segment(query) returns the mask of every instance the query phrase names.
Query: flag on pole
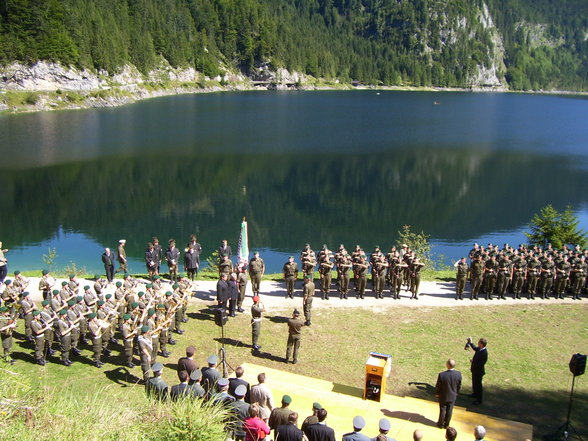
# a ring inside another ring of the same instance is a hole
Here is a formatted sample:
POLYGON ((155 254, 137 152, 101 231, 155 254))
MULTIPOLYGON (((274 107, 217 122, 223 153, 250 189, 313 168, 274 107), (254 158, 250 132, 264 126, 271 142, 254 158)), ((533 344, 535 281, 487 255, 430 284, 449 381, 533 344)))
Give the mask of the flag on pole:
POLYGON ((247 222, 244 217, 241 225, 241 229, 238 244, 238 261, 241 265, 241 263, 248 263, 249 250, 248 243, 248 239, 247 222))

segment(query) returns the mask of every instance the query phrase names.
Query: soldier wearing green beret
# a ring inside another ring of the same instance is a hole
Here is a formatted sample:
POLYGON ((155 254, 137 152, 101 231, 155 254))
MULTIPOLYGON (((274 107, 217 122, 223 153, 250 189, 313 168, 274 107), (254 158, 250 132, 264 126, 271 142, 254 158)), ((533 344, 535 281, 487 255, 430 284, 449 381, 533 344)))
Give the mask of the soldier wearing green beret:
POLYGON ((70 274, 69 276, 68 287, 71 293, 76 298, 79 292, 80 283, 77 279, 75 274, 70 274))
POLYGON ((104 322, 98 320, 97 313, 93 312, 88 315, 89 323, 88 322, 89 327, 90 337, 92 342, 93 360, 95 367, 100 368, 104 365, 101 361, 103 330, 106 325, 104 322))
POLYGON ((350 257, 345 249, 343 249, 339 258, 337 262, 338 284, 341 299, 347 299, 347 295, 349 288, 349 284, 350 278, 349 271, 352 266, 352 262, 350 257))
POLYGON ((372 269, 372 277, 374 281, 374 289, 376 294, 376 298, 383 299, 383 293, 385 285, 387 271, 389 265, 386 260, 386 256, 384 254, 380 254, 379 257, 374 257, 374 265, 372 269))
POLYGON ((74 326, 73 327, 68 318, 66 309, 61 309, 58 313, 59 316, 57 325, 57 329, 59 336, 60 340, 61 360, 65 366, 69 366, 73 363, 69 358, 71 347, 71 332, 74 326))
POLYGON ((45 364, 45 332, 51 326, 46 324, 42 320, 41 315, 41 311, 36 310, 31 313, 33 318, 31 323, 31 327, 34 338, 35 348, 35 359, 38 364, 44 366, 45 364))
POLYGON ((19 293, 24 292, 29 284, 29 280, 22 275, 20 271, 16 270, 18 271, 14 271, 14 278, 13 283, 15 287, 18 291, 19 293))
POLYGON ((49 326, 45 333, 45 341, 44 354, 51 356, 55 353, 52 347, 54 342, 54 326, 57 322, 57 315, 51 307, 50 303, 47 299, 42 301, 41 319, 44 324, 49 326))
POLYGON ((1 296, 3 305, 9 308, 12 314, 16 314, 16 305, 18 301, 19 295, 21 294, 17 288, 12 285, 14 285, 10 279, 6 279, 4 283, 5 283, 5 287, 4 291, 1 296))
POLYGON ((71 350, 75 355, 79 355, 80 353, 78 346, 80 338, 80 334, 79 323, 81 319, 81 314, 78 314, 76 306, 76 300, 72 299, 67 302, 67 315, 72 327, 71 334, 71 350))
POLYGON ((528 263, 527 268, 527 287, 528 299, 534 299, 537 292, 537 286, 539 278, 539 273, 541 268, 541 264, 537 256, 533 254, 528 263))
POLYGON ((287 290, 286 298, 293 298, 294 287, 298 274, 298 269, 297 264, 294 260, 293 256, 290 256, 287 262, 283 265, 282 273, 283 271, 283 277, 286 283, 286 292, 287 290))
POLYGON ((84 301, 88 308, 94 312, 96 312, 98 299, 95 293, 90 290, 90 286, 86 285, 85 287, 84 285, 84 301))
POLYGON ((139 351, 141 362, 141 367, 143 374, 143 380, 146 382, 150 378, 151 370, 151 357, 153 350, 153 346, 151 336, 151 331, 148 325, 143 325, 141 328, 141 333, 138 338, 139 351))
POLYGON ((156 316, 155 321, 159 330, 159 343, 161 354, 164 358, 168 358, 170 354, 167 350, 167 344, 169 340, 169 329, 170 321, 167 317, 165 304, 161 303, 156 305, 156 316))
POLYGON ((33 311, 37 309, 37 308, 33 300, 31 300, 28 292, 22 292, 20 302, 21 308, 21 312, 24 316, 25 326, 25 335, 27 341, 33 341, 33 336, 31 328, 31 324, 33 320, 33 311))
POLYGON ((101 333, 102 353, 110 356, 111 352, 108 346, 112 337, 111 321, 110 321, 112 317, 111 312, 107 307, 105 301, 99 300, 97 303, 98 308, 96 312, 101 324, 101 333))
POLYGON ((43 295, 43 299, 47 300, 51 298, 51 291, 55 283, 55 279, 49 275, 49 271, 45 269, 42 272, 42 276, 39 282, 38 290, 41 291, 43 295))
POLYGON ((329 300, 329 295, 332 278, 331 272, 334 266, 332 259, 332 255, 330 250, 325 245, 323 249, 319 255, 319 268, 318 270, 321 282, 322 300, 329 300))
POLYGON ((7 306, 0 306, 0 339, 2 343, 4 357, 5 361, 12 364, 13 362, 11 357, 12 349, 12 335, 15 328, 17 324, 16 319, 11 313, 10 310, 7 306))
POLYGON ((103 290, 108 286, 108 283, 106 279, 102 279, 100 275, 95 275, 94 278, 95 278, 94 289, 99 299, 100 298, 102 297, 103 290))
POLYGON ((87 344, 88 342, 86 337, 88 333, 88 323, 87 316, 93 311, 85 304, 83 296, 76 297, 76 302, 75 309, 77 314, 80 318, 79 323, 80 339, 82 343, 87 344))
POLYGON ((133 329, 133 324, 132 319, 130 314, 124 314, 122 318, 123 320, 122 330, 121 330, 123 339, 124 351, 124 355, 127 367, 134 368, 135 366, 133 362, 133 344, 135 339, 137 335, 137 329, 133 329))

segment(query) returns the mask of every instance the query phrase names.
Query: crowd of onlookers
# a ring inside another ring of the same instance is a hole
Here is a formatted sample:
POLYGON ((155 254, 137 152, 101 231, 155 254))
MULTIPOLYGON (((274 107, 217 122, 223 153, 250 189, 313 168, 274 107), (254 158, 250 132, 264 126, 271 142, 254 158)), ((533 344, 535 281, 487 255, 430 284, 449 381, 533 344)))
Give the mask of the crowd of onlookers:
MULTIPOLYGON (((264 439, 278 441, 336 441, 335 430, 327 425, 328 411, 319 403, 314 401, 308 415, 303 420, 297 412, 291 409, 292 398, 288 395, 283 395, 278 406, 274 401, 272 392, 266 384, 266 374, 261 372, 257 377, 257 384, 251 385, 243 379, 244 369, 240 366, 235 369, 233 378, 224 378, 219 370, 219 358, 212 354, 207 360, 206 365, 200 368, 194 359, 195 347, 189 346, 186 350, 186 356, 179 359, 177 365, 178 383, 169 387, 162 378, 163 364, 155 363, 152 368, 154 375, 144 384, 148 395, 160 400, 199 399, 226 407, 230 416, 226 424, 227 438, 238 441, 259 441, 264 439)), ((365 434, 363 430, 366 425, 365 419, 361 416, 355 416, 350 424, 350 432, 342 435, 342 441, 396 441, 388 435, 393 428, 389 419, 383 417, 379 421, 379 432, 375 434, 365 434)), ((486 429, 479 425, 474 428, 474 440, 483 440, 486 435, 486 429)), ((452 441, 457 438, 456 428, 448 427, 445 431, 445 440, 452 441)), ((416 429, 413 434, 414 441, 423 440, 423 431, 416 429)))

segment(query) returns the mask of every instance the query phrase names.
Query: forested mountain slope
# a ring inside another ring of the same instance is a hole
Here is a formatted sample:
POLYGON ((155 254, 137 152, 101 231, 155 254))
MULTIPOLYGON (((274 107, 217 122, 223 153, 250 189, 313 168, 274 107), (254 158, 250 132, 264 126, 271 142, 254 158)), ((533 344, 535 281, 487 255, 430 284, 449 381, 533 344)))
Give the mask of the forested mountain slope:
POLYGON ((315 77, 372 84, 455 87, 498 87, 507 85, 514 89, 553 89, 588 90, 588 2, 581 0, 35 0, 0 0, 0 64, 7 65, 15 61, 30 63, 40 60, 59 62, 63 65, 114 73, 127 65, 134 65, 144 74, 159 65, 163 59, 173 67, 192 67, 212 78, 227 69, 253 76, 257 67, 268 64, 273 69, 281 67, 315 77))

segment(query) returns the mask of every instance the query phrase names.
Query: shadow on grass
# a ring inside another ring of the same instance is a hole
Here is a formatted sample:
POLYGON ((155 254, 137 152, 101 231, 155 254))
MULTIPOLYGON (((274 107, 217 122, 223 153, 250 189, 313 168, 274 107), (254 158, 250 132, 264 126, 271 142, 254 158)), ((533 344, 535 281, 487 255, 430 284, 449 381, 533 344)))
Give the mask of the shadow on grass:
POLYGON ((237 347, 243 346, 246 347, 250 347, 251 345, 246 344, 239 340, 227 337, 223 338, 218 337, 213 339, 221 344, 237 347))
POLYGON ((267 352, 258 351, 252 350, 251 354, 254 357, 277 362, 285 363, 286 359, 285 357, 280 357, 267 352))
POLYGON ((266 316, 267 319, 273 323, 287 323, 289 319, 289 317, 281 316, 266 316))
POLYGON ((383 415, 390 418, 394 418, 421 424, 428 426, 436 427, 436 422, 431 420, 420 414, 402 411, 391 411, 387 409, 380 409, 383 415))
POLYGON ((141 379, 133 374, 125 367, 120 367, 110 370, 104 371, 105 376, 110 380, 115 383, 123 387, 127 387, 132 386, 138 383, 141 379))
MULTIPOLYGON (((472 390, 466 382, 456 402, 456 406, 465 407, 469 411, 532 425, 535 439, 554 440, 553 435, 566 420, 569 398, 569 391, 558 389, 560 385, 554 385, 554 390, 530 390, 514 387, 484 387, 484 404, 477 406, 472 405, 472 399, 466 395, 472 390)), ((588 439, 588 427, 584 423, 588 414, 588 393, 585 382, 588 378, 581 377, 580 381, 576 381, 576 387, 574 392, 571 422, 584 440, 588 439)), ((434 387, 428 383, 410 382, 415 386, 406 396, 434 401, 434 387)))
POLYGON ((363 398, 363 389, 352 386, 335 383, 334 383, 332 390, 332 392, 334 392, 356 397, 363 398))

